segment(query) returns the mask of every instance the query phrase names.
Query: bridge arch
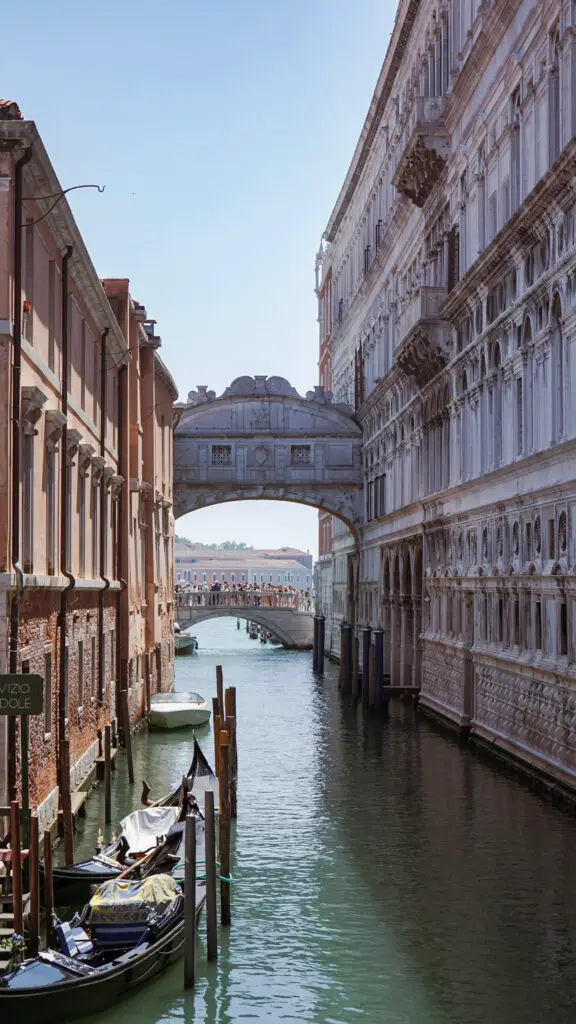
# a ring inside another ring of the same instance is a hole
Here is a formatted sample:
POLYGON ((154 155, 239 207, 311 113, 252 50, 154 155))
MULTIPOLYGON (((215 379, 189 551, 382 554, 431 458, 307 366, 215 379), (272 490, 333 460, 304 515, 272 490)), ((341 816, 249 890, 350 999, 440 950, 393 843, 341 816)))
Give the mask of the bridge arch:
MULTIPOLYGON (((187 594, 179 594, 176 601, 175 618, 182 629, 188 629, 202 622, 217 618, 228 617, 254 622, 273 634, 285 647, 295 649, 307 649, 312 646, 313 632, 313 614, 288 607, 282 608, 234 605, 218 603, 212 606, 203 600, 201 606, 190 602, 187 594)), ((212 595, 206 594, 202 596, 207 598, 212 595)))
POLYGON ((174 440, 174 513, 176 517, 211 505, 244 500, 279 500, 299 503, 326 511, 343 520, 355 535, 361 520, 361 456, 362 432, 349 406, 333 402, 331 393, 317 386, 303 398, 283 377, 239 377, 218 397, 204 386, 189 393, 187 402, 176 406, 178 418, 174 440))

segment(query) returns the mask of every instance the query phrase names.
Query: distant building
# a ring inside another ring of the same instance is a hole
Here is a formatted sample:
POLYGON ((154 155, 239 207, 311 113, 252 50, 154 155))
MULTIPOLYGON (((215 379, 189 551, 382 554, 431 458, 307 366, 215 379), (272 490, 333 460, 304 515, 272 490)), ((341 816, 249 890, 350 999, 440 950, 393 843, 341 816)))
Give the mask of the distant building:
POLYGON ((206 582, 209 586, 216 582, 223 584, 256 583, 293 586, 298 589, 309 589, 312 584, 312 555, 295 548, 252 550, 219 550, 178 540, 175 545, 175 571, 176 581, 200 585, 206 582))

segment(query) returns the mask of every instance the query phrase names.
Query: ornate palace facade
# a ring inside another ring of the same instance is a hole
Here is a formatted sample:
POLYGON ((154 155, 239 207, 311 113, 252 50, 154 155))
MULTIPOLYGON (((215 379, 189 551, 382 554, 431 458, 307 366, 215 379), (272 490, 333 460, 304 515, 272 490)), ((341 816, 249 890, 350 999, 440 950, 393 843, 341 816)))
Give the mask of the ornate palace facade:
POLYGON ((576 547, 576 3, 572 0, 439 0, 401 0, 388 52, 348 174, 326 229, 317 267, 323 379, 330 373, 335 400, 352 402, 363 429, 364 523, 356 539, 335 519, 331 548, 319 560, 317 587, 332 649, 337 653, 341 618, 385 627, 386 671, 392 681, 421 686, 421 706, 572 788, 576 783, 576 547))

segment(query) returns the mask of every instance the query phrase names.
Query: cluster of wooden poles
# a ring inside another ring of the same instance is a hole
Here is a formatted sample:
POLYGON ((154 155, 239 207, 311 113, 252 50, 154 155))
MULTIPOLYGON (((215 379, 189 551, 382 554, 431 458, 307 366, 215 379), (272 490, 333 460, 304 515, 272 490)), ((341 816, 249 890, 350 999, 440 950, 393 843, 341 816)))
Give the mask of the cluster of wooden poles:
MULTIPOLYGON (((230 841, 231 819, 237 817, 237 796, 236 690, 233 686, 224 691, 222 666, 216 666, 217 697, 213 698, 214 768, 219 781, 219 817, 218 842, 219 862, 216 861, 215 818, 214 795, 211 790, 205 791, 204 815, 205 841, 206 927, 208 961, 217 960, 217 882, 220 882, 220 917, 222 927, 231 924, 230 893, 230 841)), ((196 971, 196 897, 197 870, 196 855, 196 815, 190 814, 186 819, 185 842, 185 885, 184 988, 194 988, 196 971)))
MULTIPOLYGON (((0 893, 0 905, 3 911, 1 920, 7 921, 12 916, 11 928, 17 935, 24 936, 24 901, 29 899, 28 932, 28 953, 34 957, 38 952, 40 940, 40 842, 38 816, 30 813, 28 825, 29 848, 22 850, 20 829, 22 812, 19 802, 13 801, 10 805, 10 849, 6 852, 6 876, 2 879, 4 891, 0 893)), ((50 830, 46 829, 43 834, 44 880, 44 901, 46 941, 50 942, 54 902, 54 894, 52 870, 52 838, 50 830)))
MULTIPOLYGON (((384 632, 379 626, 374 629, 367 625, 360 627, 357 634, 351 624, 343 622, 341 626, 340 649, 340 659, 338 683, 341 694, 352 698, 355 703, 361 703, 363 707, 375 711, 386 711, 390 697, 400 695, 417 696, 418 689, 409 685, 390 685, 389 677, 384 675, 384 632)), ((316 616, 314 623, 313 669, 321 677, 324 671, 324 617, 316 616)))

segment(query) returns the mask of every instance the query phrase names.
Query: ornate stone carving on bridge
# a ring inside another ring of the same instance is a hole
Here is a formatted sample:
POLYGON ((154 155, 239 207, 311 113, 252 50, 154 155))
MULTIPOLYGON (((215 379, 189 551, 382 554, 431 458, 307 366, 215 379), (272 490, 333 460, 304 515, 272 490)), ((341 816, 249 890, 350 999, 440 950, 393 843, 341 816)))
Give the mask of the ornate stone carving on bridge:
POLYGON ((175 430, 174 479, 175 487, 175 514, 180 515, 205 505, 243 499, 265 499, 294 501, 324 509, 343 519, 354 529, 360 522, 361 454, 362 434, 350 406, 333 402, 331 393, 318 386, 302 397, 284 377, 238 377, 219 397, 203 386, 189 393, 188 402, 178 405, 179 418, 175 430))

